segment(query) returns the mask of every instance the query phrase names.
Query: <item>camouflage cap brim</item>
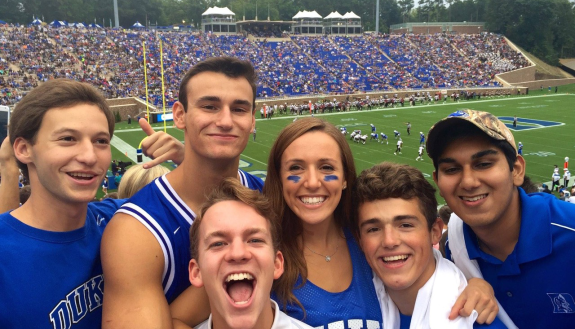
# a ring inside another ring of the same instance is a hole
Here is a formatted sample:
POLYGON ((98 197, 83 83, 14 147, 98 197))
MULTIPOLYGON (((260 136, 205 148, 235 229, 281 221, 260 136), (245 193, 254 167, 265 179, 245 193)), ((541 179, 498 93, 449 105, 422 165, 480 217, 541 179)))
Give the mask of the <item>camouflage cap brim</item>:
POLYGON ((491 113, 467 109, 457 111, 451 114, 447 117, 441 120, 432 126, 428 134, 427 145, 427 152, 430 158, 434 158, 437 147, 438 143, 443 143, 448 142, 438 139, 448 128, 454 125, 461 124, 462 120, 472 124, 490 137, 497 140, 506 140, 513 148, 517 153, 517 147, 515 143, 513 135, 507 126, 491 113))

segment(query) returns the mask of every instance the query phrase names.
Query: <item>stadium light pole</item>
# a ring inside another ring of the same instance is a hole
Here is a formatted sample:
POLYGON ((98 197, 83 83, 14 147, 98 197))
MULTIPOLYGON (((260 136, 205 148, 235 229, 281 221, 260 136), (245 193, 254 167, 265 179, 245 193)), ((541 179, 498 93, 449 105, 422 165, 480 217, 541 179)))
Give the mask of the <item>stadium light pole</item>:
POLYGON ((114 10, 115 27, 117 28, 119 27, 119 23, 118 8, 117 0, 113 0, 114 10))
POLYGON ((375 23, 376 35, 380 34, 379 33, 379 0, 376 0, 376 10, 375 17, 376 19, 375 23))

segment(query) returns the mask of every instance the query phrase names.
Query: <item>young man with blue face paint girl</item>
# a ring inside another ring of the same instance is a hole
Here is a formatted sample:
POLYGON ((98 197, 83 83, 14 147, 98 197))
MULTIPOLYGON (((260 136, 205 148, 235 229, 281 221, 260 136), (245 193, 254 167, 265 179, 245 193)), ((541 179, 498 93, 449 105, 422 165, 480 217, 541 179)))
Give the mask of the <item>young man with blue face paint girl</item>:
MULTIPOLYGON (((292 123, 281 131, 270 152, 267 176, 263 192, 270 200, 281 221, 281 250, 285 258, 284 273, 273 285, 272 296, 287 314, 314 327, 365 328, 381 328, 382 317, 373 283, 372 271, 350 231, 352 211, 350 187, 355 183, 356 175, 352 152, 345 138, 335 126, 317 118, 305 118, 292 123)), ((494 311, 479 305, 496 305, 488 302, 492 299, 493 291, 484 281, 478 281, 465 290, 451 310, 454 318, 458 313, 466 317, 475 309, 480 313, 494 311)))

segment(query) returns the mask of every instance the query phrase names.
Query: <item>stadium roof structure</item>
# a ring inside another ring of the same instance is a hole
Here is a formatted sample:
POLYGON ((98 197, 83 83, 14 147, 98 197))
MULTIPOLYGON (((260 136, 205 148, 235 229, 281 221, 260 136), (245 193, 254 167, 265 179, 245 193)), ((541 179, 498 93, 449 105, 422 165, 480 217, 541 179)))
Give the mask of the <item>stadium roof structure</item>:
POLYGON ((343 19, 343 16, 336 11, 329 14, 329 15, 323 18, 324 19, 343 19))
POLYGON ((352 12, 354 11, 351 11, 349 12, 345 14, 344 14, 342 18, 345 19, 362 19, 359 16, 354 13, 352 12))
POLYGON ((203 13, 202 12, 202 16, 213 15, 220 15, 227 16, 231 15, 235 16, 235 12, 234 14, 228 7, 219 8, 221 7, 214 6, 209 8, 203 13))
POLYGON ((320 15, 315 11, 312 12, 303 10, 305 11, 299 11, 296 15, 291 18, 294 19, 310 19, 317 18, 321 19, 323 17, 320 15))

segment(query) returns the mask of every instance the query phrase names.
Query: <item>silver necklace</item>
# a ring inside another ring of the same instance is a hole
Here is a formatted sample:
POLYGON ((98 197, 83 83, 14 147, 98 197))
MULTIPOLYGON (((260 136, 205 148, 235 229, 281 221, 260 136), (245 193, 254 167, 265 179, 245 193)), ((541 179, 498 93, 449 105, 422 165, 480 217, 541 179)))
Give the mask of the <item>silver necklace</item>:
POLYGON ((306 245, 305 247, 313 253, 323 257, 325 257, 325 261, 328 262, 330 262, 332 257, 337 253, 339 246, 338 244, 336 247, 336 249, 333 254, 329 255, 324 255, 320 253, 316 252, 310 248, 306 245))

